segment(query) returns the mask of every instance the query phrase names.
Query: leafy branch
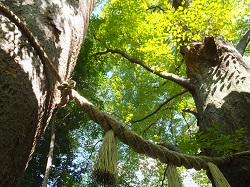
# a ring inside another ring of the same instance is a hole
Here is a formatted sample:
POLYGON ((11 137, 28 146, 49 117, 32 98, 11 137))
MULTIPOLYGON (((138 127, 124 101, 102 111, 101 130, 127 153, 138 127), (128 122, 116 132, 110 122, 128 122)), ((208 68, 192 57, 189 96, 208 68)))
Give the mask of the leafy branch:
POLYGON ((184 88, 188 90, 190 90, 191 89, 190 80, 185 78, 182 78, 175 74, 166 72, 158 71, 151 67, 147 66, 145 62, 133 57, 129 55, 123 51, 115 49, 107 49, 106 51, 100 52, 95 53, 95 55, 103 55, 109 53, 118 54, 125 58, 132 63, 133 63, 137 64, 141 66, 148 71, 160 77, 174 82, 184 88))
POLYGON ((205 149, 209 149, 212 151, 216 152, 217 154, 228 155, 232 154, 240 150, 240 149, 243 144, 243 138, 245 134, 245 130, 246 129, 242 128, 235 130, 235 132, 231 134, 227 134, 223 133, 224 124, 218 124, 217 122, 213 121, 211 125, 211 126, 206 128, 206 134, 203 132, 199 132, 197 135, 196 140, 199 144, 202 151, 205 151, 205 149))

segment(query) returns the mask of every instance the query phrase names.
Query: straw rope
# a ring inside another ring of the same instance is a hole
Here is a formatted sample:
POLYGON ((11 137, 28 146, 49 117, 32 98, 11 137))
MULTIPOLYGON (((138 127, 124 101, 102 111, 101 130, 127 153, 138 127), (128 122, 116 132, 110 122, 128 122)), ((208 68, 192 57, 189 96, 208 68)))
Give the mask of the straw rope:
POLYGON ((171 163, 169 165, 168 163, 167 170, 168 186, 171 187, 183 187, 181 179, 179 174, 175 166, 171 163))
POLYGON ((103 143, 99 151, 99 153, 97 161, 95 165, 95 168, 92 175, 93 175, 94 180, 98 182, 98 183, 102 183, 106 185, 112 186, 116 186, 118 178, 117 161, 117 149, 115 137, 113 130, 109 130, 105 135, 103 139, 103 143))
POLYGON ((216 187, 230 187, 229 183, 228 182, 217 166, 212 163, 208 162, 209 169, 211 173, 215 183, 216 187))
POLYGON ((106 131, 112 129, 119 140, 124 143, 130 146, 134 151, 138 153, 145 154, 150 157, 155 159, 158 158, 162 162, 167 164, 172 163, 178 167, 183 166, 188 169, 193 168, 197 170, 205 169, 205 170, 209 169, 207 163, 209 162, 214 164, 219 165, 230 162, 231 160, 239 158, 242 156, 250 155, 250 151, 246 151, 238 153, 224 157, 219 157, 197 156, 192 156, 187 154, 183 154, 178 152, 172 151, 162 146, 156 144, 152 142, 145 140, 135 133, 130 130, 127 126, 117 121, 107 114, 101 111, 89 101, 80 95, 73 89, 71 94, 74 99, 85 112, 89 115, 91 119, 97 123, 106 131))

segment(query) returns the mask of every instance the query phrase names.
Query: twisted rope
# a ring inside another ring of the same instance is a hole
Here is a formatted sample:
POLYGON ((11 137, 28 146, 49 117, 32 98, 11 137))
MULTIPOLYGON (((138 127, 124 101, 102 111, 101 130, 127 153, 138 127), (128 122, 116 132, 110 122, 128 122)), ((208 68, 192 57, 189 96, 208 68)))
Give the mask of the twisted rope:
POLYGON ((106 131, 112 129, 119 140, 125 144, 129 145, 135 152, 146 155, 154 159, 158 158, 161 162, 166 164, 171 163, 178 167, 183 166, 188 169, 195 168, 193 169, 199 170, 203 169, 208 170, 208 162, 212 163, 216 165, 219 165, 230 162, 231 160, 236 159, 242 156, 250 155, 250 151, 246 151, 234 154, 229 156, 223 157, 194 156, 173 151, 149 141, 145 140, 135 133, 130 130, 127 126, 117 121, 107 114, 101 111, 89 101, 80 95, 74 89, 71 92, 72 97, 82 109, 88 114, 91 119, 97 123, 106 131))

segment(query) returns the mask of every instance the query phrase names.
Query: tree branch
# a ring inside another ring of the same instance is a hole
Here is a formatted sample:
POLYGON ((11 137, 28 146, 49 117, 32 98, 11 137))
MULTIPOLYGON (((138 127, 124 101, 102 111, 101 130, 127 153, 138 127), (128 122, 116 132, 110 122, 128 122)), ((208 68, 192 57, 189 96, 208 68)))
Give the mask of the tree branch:
POLYGON ((197 121, 197 126, 199 126, 200 120, 200 118, 197 112, 189 108, 185 108, 187 109, 183 109, 183 112, 186 112, 194 115, 197 121))
POLYGON ((152 123, 145 128, 141 133, 143 135, 145 135, 147 130, 151 128, 151 127, 157 123, 154 123, 156 122, 152 123))
POLYGON ((175 8, 176 11, 179 7, 180 6, 182 6, 182 0, 173 0, 172 6, 175 8))
POLYGON ((158 9, 163 12, 165 12, 165 8, 164 10, 160 5, 153 5, 149 7, 148 7, 147 11, 150 10, 156 11, 156 9, 158 9))
POLYGON ((136 58, 132 57, 126 53, 120 50, 115 49, 107 49, 107 50, 103 52, 98 52, 94 54, 97 55, 101 55, 109 53, 118 54, 130 61, 132 63, 133 63, 137 64, 141 66, 148 71, 159 76, 160 77, 174 82, 184 88, 188 90, 190 90, 191 89, 190 80, 185 78, 182 78, 177 75, 170 73, 165 72, 157 71, 150 67, 145 64, 146 63, 136 58))
POLYGON ((196 117, 197 121, 199 117, 197 112, 192 109, 188 108, 186 108, 181 111, 185 112, 190 113, 194 115, 196 117))
POLYGON ((185 90, 177 94, 166 100, 166 101, 159 105, 155 111, 142 118, 138 120, 133 121, 133 123, 136 123, 144 120, 157 113, 163 106, 167 104, 174 99, 179 96, 184 94, 185 93, 189 91, 187 90, 185 90))
POLYGON ((166 165, 164 172, 162 180, 161 187, 164 187, 164 182, 166 178, 167 168, 167 167, 166 165))
POLYGON ((242 56, 243 56, 247 46, 250 41, 250 29, 248 29, 248 30, 245 34, 241 39, 237 45, 236 48, 242 56))

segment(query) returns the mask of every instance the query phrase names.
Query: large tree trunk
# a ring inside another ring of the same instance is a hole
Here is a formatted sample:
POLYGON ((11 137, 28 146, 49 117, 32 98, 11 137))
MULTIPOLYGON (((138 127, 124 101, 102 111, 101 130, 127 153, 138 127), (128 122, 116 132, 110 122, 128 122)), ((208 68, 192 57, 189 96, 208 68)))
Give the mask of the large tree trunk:
MULTIPOLYGON (((193 87, 192 94, 196 104, 198 114, 200 130, 206 133, 206 128, 214 122, 217 124, 222 124, 226 127, 223 128, 223 133, 228 134, 234 134, 237 129, 241 128, 245 128, 244 144, 241 148, 241 150, 250 150, 250 70, 247 64, 242 59, 242 57, 234 47, 230 43, 219 40, 215 43, 213 38, 211 37, 205 39, 204 43, 192 44, 186 54, 187 73, 193 87)), ((232 187, 248 187, 250 183, 250 163, 249 158, 241 158, 225 165, 219 167, 232 187)), ((207 150, 206 155, 215 155, 215 153, 207 150)))
POLYGON ((95 0, 80 0, 71 1, 63 0, 41 1, 1 0, 0 17, 0 117, 0 186, 9 187, 17 186, 18 183, 33 153, 38 140, 45 129, 48 122, 55 107, 55 101, 59 98, 60 94, 57 89, 59 83, 55 72, 52 68, 48 66, 35 46, 25 28, 14 18, 12 14, 5 10, 7 6, 27 27, 38 41, 59 74, 62 80, 69 78, 74 67, 78 53, 87 30, 88 22, 90 15, 95 4, 95 0))

